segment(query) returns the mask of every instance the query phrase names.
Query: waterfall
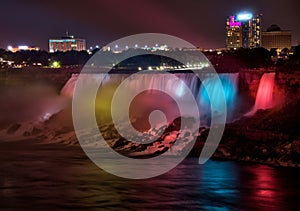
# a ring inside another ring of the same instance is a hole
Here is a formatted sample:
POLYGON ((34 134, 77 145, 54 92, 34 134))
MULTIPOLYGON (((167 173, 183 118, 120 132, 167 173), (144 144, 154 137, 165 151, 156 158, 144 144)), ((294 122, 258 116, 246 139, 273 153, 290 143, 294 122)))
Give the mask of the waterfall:
POLYGON ((255 114, 256 111, 260 109, 265 109, 272 108, 274 105, 273 98, 273 94, 275 79, 275 73, 264 73, 260 81, 256 97, 255 104, 251 111, 245 115, 247 116, 255 114))
POLYGON ((273 106, 273 91, 274 87, 275 73, 267 73, 269 74, 264 74, 261 79, 260 82, 258 90, 254 107, 255 110, 261 109, 265 109, 270 108, 273 106))
MULTIPOLYGON (((78 80, 79 74, 72 74, 71 78, 69 79, 63 87, 60 92, 61 95, 66 96, 72 98, 73 96, 77 80, 78 80)), ((84 83, 98 83, 98 81, 102 81, 101 84, 102 84, 110 80, 110 75, 106 74, 94 74, 92 75, 84 75, 84 83)))
MULTIPOLYGON (((134 95, 135 91, 144 89, 148 91, 142 92, 134 98, 135 99, 131 105, 133 111, 131 115, 133 119, 137 119, 139 125, 143 125, 143 122, 147 121, 150 111, 157 110, 161 110, 166 115, 166 119, 168 123, 172 122, 176 118, 180 116, 186 116, 190 117, 194 115, 192 112, 193 104, 187 99, 187 95, 190 90, 195 97, 199 89, 197 86, 198 82, 197 76, 193 74, 173 74, 173 75, 161 73, 157 73, 151 74, 147 73, 145 74, 138 74, 134 75, 127 79, 125 88, 127 93, 119 97, 125 102, 128 97, 134 95), (183 114, 179 112, 177 103, 184 104, 186 110, 183 114), (157 89, 162 90, 164 91, 157 91, 157 89), (173 97, 172 99, 171 94, 173 97)), ((127 113, 123 109, 119 116, 121 119, 122 117, 121 113, 127 113)))
POLYGON ((72 74, 71 78, 69 79, 61 90, 61 95, 69 97, 73 97, 73 94, 75 87, 76 82, 78 78, 79 74, 72 74))
POLYGON ((221 84, 217 83, 218 78, 215 76, 208 76, 203 82, 200 88, 198 95, 198 99, 200 110, 201 116, 206 117, 210 116, 210 112, 218 112, 224 108, 220 107, 223 106, 223 102, 221 101, 223 92, 224 92, 225 96, 227 111, 227 115, 229 119, 232 115, 232 110, 234 109, 237 93, 238 85, 237 87, 238 81, 238 73, 232 74, 224 73, 226 74, 218 74, 220 81, 221 79, 221 84), (213 93, 210 99, 207 93, 213 93))
MULTIPOLYGON (((165 90, 166 94, 170 93, 174 93, 175 99, 172 100, 183 102, 187 107, 190 106, 191 102, 187 102, 185 97, 188 91, 185 87, 187 86, 188 88, 194 96, 198 104, 201 118, 209 118, 211 110, 211 101, 215 102, 214 103, 213 113, 221 110, 222 102, 220 102, 220 96, 222 93, 222 89, 224 90, 227 108, 227 115, 230 119, 234 108, 237 95, 238 73, 232 74, 227 73, 218 75, 222 85, 221 87, 217 82, 216 74, 200 73, 203 79, 202 83, 199 78, 194 74, 186 73, 175 73, 175 79, 168 74, 158 73, 146 73, 144 74, 137 74, 127 78, 128 74, 96 74, 92 77, 98 77, 102 78, 105 77, 105 80, 115 87, 119 86, 122 81, 127 80, 126 85, 127 95, 129 96, 133 90, 138 90, 142 87, 146 87, 148 91, 138 98, 136 102, 135 109, 144 111, 144 107, 146 106, 145 110, 153 108, 157 109, 161 108, 168 113, 169 113, 170 119, 178 117, 178 110, 173 108, 174 102, 165 95, 160 95, 152 89, 158 86, 161 90, 165 90), (209 99, 206 89, 212 94, 211 99, 209 99)), ((73 96, 75 85, 78 78, 78 74, 73 74, 62 89, 61 94, 69 97, 73 96)), ((104 105, 110 105, 110 103, 106 102, 112 98, 113 92, 108 91, 104 98, 102 98, 102 105, 100 106, 106 114, 110 109, 103 109, 104 105)), ((110 90, 109 87, 102 83, 102 88, 105 90, 110 90)), ((90 79, 84 83, 91 83, 90 79)), ((128 96, 121 96, 125 99, 128 96)), ((182 114, 188 116, 189 114, 182 114)))

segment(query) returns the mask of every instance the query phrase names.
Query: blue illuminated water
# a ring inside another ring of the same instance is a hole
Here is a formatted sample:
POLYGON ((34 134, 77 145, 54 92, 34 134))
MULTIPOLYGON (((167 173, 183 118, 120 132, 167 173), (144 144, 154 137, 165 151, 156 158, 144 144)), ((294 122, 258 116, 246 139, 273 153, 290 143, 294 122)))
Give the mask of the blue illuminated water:
POLYGON ((197 96, 201 113, 208 115, 211 111, 219 113, 223 111, 224 103, 222 100, 225 96, 227 110, 227 114, 230 116, 232 111, 236 105, 238 87, 237 86, 238 74, 220 74, 219 77, 220 78, 212 76, 205 79, 202 84, 199 91, 198 96, 197 96), (211 100, 209 97, 208 93, 211 93, 211 100), (218 83, 220 79, 221 83, 218 83))

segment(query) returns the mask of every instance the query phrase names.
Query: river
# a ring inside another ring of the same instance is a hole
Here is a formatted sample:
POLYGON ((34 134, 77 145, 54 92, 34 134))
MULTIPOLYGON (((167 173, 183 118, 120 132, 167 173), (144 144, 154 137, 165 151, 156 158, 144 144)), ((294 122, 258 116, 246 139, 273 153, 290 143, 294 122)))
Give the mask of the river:
POLYGON ((300 169, 271 167, 265 165, 244 163, 228 161, 210 161, 203 165, 197 165, 197 158, 188 158, 174 169, 167 173, 158 177, 146 180, 131 180, 119 178, 101 170, 86 157, 80 147, 55 144, 42 144, 32 140, 9 142, 0 142, 0 209, 89 209, 138 210, 154 210, 158 209, 179 210, 298 210, 300 191, 300 169))

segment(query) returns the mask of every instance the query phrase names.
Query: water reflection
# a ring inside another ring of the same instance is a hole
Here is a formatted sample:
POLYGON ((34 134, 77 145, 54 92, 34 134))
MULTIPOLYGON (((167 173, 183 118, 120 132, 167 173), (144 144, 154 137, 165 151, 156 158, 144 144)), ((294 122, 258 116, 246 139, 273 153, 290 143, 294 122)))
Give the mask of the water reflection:
POLYGON ((238 203, 239 201, 239 175, 238 166, 231 162, 212 162, 210 161, 204 165, 199 169, 200 175, 200 180, 201 182, 199 187, 201 192, 203 196, 201 200, 204 200, 203 204, 203 208, 205 208, 209 210, 213 209, 228 208, 233 208, 239 205, 238 203))
POLYGON ((298 209, 297 206, 299 203, 295 200, 300 193, 299 188, 300 184, 297 178, 299 175, 299 169, 279 168, 273 168, 268 166, 260 165, 250 165, 242 168, 241 174, 244 182, 242 187, 243 189, 242 195, 242 199, 241 203, 247 204, 251 209, 272 210, 284 210, 288 208, 292 210, 294 209, 298 209), (249 201, 255 203, 250 204, 249 201))
POLYGON ((0 143, 0 188, 0 208, 37 209, 55 209, 60 208, 69 209, 73 208, 82 209, 90 209, 95 208, 124 210, 129 209, 139 210, 143 209, 216 210, 297 210, 298 200, 300 193, 300 169, 276 168, 260 165, 253 165, 232 162, 210 161, 204 165, 198 165, 198 158, 189 158, 172 171, 158 177, 147 180, 132 180, 122 179, 111 175, 101 170, 88 160, 79 147, 41 145, 18 142, 19 143, 0 143))

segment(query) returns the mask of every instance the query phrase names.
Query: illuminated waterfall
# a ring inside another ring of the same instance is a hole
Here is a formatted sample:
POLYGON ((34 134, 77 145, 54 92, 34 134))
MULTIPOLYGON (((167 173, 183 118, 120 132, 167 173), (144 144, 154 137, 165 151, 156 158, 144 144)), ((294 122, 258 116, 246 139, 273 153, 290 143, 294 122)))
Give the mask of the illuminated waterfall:
MULTIPOLYGON (((139 96, 135 103, 134 109, 136 112, 142 110, 142 111, 154 109, 161 109, 165 111, 170 118, 167 118, 171 121, 174 118, 178 117, 178 109, 174 108, 174 102, 165 95, 161 95, 154 91, 153 92, 153 87, 159 87, 167 91, 165 93, 175 93, 176 98, 175 101, 185 101, 185 96, 188 90, 186 90, 184 84, 189 88, 198 103, 200 113, 202 117, 209 118, 211 110, 211 101, 214 101, 212 112, 218 112, 221 108, 222 102, 220 102, 220 96, 222 93, 222 89, 224 89, 228 115, 229 119, 234 108, 237 95, 238 73, 232 74, 227 73, 218 75, 221 81, 222 85, 218 84, 214 75, 204 73, 200 73, 205 78, 201 85, 199 78, 195 74, 183 73, 177 73, 173 74, 179 79, 171 79, 169 75, 161 73, 155 74, 148 73, 146 74, 139 74, 130 78, 126 86, 126 90, 128 90, 128 95, 133 90, 138 90, 140 86, 147 87, 147 92, 142 94, 145 96, 139 96), (212 99, 209 99, 206 89, 212 94, 212 99)), ((108 78, 106 74, 95 74, 95 77, 101 77, 99 78, 107 77, 107 81, 113 84, 114 89, 119 86, 121 82, 125 80, 127 74, 111 74, 108 78)), ((110 103, 105 102, 112 98, 113 92, 107 91, 113 88, 110 84, 110 88, 105 84, 101 87, 104 89, 104 94, 105 98, 103 98, 98 102, 103 102, 99 105, 100 111, 102 108, 104 113, 109 112, 110 108, 105 109, 102 107, 110 107, 110 103)), ((74 74, 65 85, 61 91, 61 94, 67 96, 72 97, 78 75, 74 74)), ((186 106, 190 106, 190 102, 184 102, 186 106)))
POLYGON ((262 77, 260 81, 256 97, 255 104, 251 111, 245 115, 247 116, 255 114, 256 111, 260 109, 265 109, 272 108, 274 105, 273 98, 273 94, 275 79, 275 73, 265 73, 262 77))
POLYGON ((73 93, 75 88, 75 85, 79 75, 77 74, 72 74, 71 78, 69 79, 61 90, 61 95, 69 97, 73 97, 73 93))
POLYGON ((210 115, 210 111, 219 113, 218 112, 224 108, 220 107, 224 105, 221 101, 223 92, 221 91, 223 90, 225 95, 227 111, 227 115, 230 119, 232 109, 234 108, 237 94, 237 92, 238 86, 237 88, 238 80, 238 73, 234 74, 229 74, 225 73, 227 74, 219 74, 219 77, 221 81, 221 84, 217 83, 218 78, 214 76, 210 76, 206 78, 203 82, 203 85, 201 85, 198 95, 198 99, 200 110, 201 116, 208 116, 210 115), (211 100, 209 97, 207 93, 207 92, 212 93, 211 100))
POLYGON ((267 73, 269 74, 264 74, 261 79, 260 82, 256 98, 254 109, 256 110, 260 109, 264 109, 271 108, 273 105, 273 91, 274 87, 275 73, 267 73))

